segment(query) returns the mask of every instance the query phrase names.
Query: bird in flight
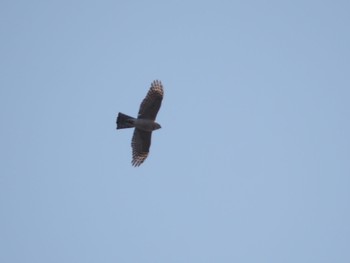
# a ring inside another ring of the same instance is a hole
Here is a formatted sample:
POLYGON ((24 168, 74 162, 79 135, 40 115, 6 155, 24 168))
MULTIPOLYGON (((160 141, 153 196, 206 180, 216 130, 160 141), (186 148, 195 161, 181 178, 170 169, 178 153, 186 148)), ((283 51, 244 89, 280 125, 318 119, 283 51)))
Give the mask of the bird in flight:
POLYGON ((135 128, 134 131, 131 144, 132 148, 132 165, 136 167, 141 165, 145 160, 149 154, 149 150, 151 143, 151 136, 153 131, 162 128, 155 120, 161 105, 163 97, 163 87, 161 81, 156 80, 151 83, 151 86, 146 96, 142 102, 139 110, 137 119, 119 112, 116 122, 117 126, 116 129, 135 128))

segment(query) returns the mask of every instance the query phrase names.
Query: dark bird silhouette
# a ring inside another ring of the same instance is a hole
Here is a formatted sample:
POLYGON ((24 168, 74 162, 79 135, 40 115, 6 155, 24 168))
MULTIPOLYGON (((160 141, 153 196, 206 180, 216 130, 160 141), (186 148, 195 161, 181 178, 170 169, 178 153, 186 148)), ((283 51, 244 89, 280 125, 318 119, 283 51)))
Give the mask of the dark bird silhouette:
POLYGON ((116 122, 117 126, 117 129, 131 128, 135 128, 131 143, 132 149, 132 166, 138 166, 142 164, 148 156, 151 143, 151 137, 153 131, 162 128, 155 120, 161 105, 163 97, 163 87, 161 82, 157 80, 153 81, 149 90, 146 96, 142 102, 138 113, 138 117, 134 118, 125 114, 119 112, 116 122))

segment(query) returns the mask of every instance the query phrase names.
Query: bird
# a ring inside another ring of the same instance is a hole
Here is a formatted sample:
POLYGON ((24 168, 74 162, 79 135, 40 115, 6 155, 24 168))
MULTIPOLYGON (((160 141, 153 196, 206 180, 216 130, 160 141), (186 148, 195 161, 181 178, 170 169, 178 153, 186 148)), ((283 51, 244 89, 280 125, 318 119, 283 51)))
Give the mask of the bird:
POLYGON ((151 143, 152 132, 161 128, 161 125, 155 121, 158 112, 161 106, 164 94, 162 82, 158 80, 154 80, 151 84, 151 86, 146 96, 143 100, 140 106, 137 118, 135 118, 119 112, 116 121, 116 129, 134 128, 134 131, 131 143, 132 151, 132 160, 131 162, 134 167, 140 166, 145 160, 148 156, 151 143))

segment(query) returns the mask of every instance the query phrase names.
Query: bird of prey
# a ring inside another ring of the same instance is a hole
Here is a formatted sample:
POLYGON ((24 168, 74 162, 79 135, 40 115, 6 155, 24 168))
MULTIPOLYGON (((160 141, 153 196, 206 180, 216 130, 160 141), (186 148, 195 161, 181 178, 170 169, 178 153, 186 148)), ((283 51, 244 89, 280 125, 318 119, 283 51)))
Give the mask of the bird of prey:
POLYGON ((116 129, 135 128, 134 131, 131 144, 132 148, 132 165, 136 167, 142 164, 148 156, 151 143, 151 139, 152 131, 162 128, 155 120, 161 105, 163 97, 163 88, 162 83, 158 80, 156 80, 151 83, 151 86, 146 96, 142 102, 138 113, 138 117, 134 118, 119 112, 116 122, 117 126, 116 129))

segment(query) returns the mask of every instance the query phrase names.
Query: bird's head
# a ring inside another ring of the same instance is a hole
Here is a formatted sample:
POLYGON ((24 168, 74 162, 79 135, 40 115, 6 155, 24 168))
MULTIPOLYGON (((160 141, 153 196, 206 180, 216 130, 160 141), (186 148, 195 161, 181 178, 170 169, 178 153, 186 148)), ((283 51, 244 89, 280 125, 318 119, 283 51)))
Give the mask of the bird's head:
POLYGON ((161 128, 161 125, 155 122, 154 123, 154 128, 153 126, 154 130, 156 130, 161 128))

